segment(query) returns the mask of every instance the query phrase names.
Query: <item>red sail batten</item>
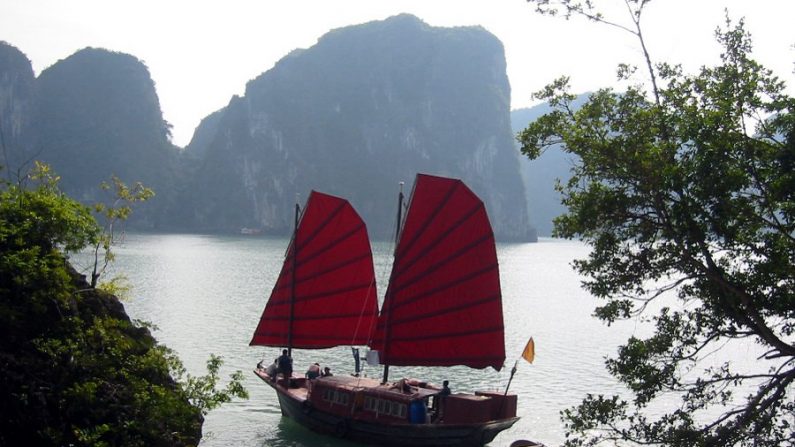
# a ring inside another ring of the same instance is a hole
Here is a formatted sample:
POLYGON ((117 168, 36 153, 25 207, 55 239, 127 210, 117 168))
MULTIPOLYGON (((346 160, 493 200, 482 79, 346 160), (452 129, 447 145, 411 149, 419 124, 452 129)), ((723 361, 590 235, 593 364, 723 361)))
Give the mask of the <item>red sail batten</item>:
POLYGON ((504 332, 499 275, 494 236, 482 201, 459 180, 418 174, 396 251, 392 275, 371 347, 378 350, 383 364, 401 366, 443 366, 464 365, 476 368, 492 367, 499 370, 504 362, 504 332))
POLYGON ((338 197, 312 191, 300 219, 296 233, 289 247, 282 269, 250 343, 254 345, 279 347, 287 346, 290 330, 290 307, 293 306, 292 348, 317 349, 345 345, 365 345, 369 339, 377 317, 377 297, 371 247, 364 223, 348 202, 338 197), (295 246, 298 251, 294 264, 295 246))

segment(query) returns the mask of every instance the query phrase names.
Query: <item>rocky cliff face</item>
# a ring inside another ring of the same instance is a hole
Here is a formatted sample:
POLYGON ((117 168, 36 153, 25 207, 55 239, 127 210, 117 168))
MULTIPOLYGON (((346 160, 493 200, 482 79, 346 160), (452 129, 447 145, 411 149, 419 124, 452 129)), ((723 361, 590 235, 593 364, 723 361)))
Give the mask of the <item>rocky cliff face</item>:
POLYGON ((163 119, 153 81, 145 65, 133 56, 100 49, 86 48, 44 70, 36 79, 29 61, 18 49, 0 42, 0 127, 3 143, 3 158, 0 163, 7 168, 12 181, 18 172, 25 174, 34 159, 48 163, 61 178, 60 187, 71 196, 88 203, 111 199, 110 195, 101 190, 100 184, 115 174, 128 184, 140 181, 164 195, 158 206, 147 206, 132 216, 139 226, 155 227, 164 216, 175 183, 178 151, 169 141, 169 126, 163 119))
POLYGON ((31 155, 26 149, 29 145, 26 139, 31 136, 30 128, 32 116, 35 104, 35 79, 31 63, 24 54, 14 47, 4 42, 0 42, 0 143, 2 152, 0 162, 6 169, 19 166, 31 155))
POLYGON ((171 189, 170 179, 177 150, 168 142, 168 126, 164 121, 152 79, 145 65, 133 56, 99 49, 86 48, 44 70, 37 79, 38 105, 33 121, 37 132, 36 146, 41 158, 48 162, 63 178, 62 188, 73 196, 81 200, 98 200, 98 185, 112 174, 127 182, 139 181, 158 190, 171 189))
POLYGON ((180 224, 204 230, 232 230, 242 227, 257 227, 276 232, 287 232, 292 225, 291 209, 297 194, 303 202, 311 188, 348 198, 367 221, 373 239, 392 237, 399 181, 405 181, 409 190, 417 171, 462 178, 485 202, 497 234, 501 239, 528 239, 528 226, 525 201, 510 124, 510 93, 502 45, 493 35, 480 28, 432 28, 411 15, 401 15, 382 21, 335 30, 322 37, 313 48, 292 52, 267 72, 248 83, 244 97, 233 99, 228 106, 199 127, 196 140, 186 149, 201 159, 187 196, 178 202, 191 206, 180 214, 187 220, 180 224))

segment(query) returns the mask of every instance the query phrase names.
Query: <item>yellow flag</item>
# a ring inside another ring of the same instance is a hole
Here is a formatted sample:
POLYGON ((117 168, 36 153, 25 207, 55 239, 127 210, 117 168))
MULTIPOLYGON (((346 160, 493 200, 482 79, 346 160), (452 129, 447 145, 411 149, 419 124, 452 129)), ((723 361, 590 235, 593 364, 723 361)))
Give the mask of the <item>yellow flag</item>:
POLYGON ((532 363, 534 359, 535 351, 534 341, 532 337, 531 337, 527 343, 522 354, 523 358, 530 363, 532 363))

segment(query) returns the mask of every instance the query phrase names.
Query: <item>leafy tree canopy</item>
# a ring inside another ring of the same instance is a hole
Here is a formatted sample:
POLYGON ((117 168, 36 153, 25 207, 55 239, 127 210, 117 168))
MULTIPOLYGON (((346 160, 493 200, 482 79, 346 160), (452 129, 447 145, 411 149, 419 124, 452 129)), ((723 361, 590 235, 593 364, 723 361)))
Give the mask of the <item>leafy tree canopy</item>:
MULTIPOLYGON (((588 395, 579 407, 563 411, 568 445, 620 444, 777 446, 795 444, 795 403, 792 384, 795 379, 795 119, 795 100, 785 93, 785 84, 751 58, 751 40, 742 23, 729 21, 715 34, 723 49, 720 64, 687 75, 677 66, 653 63, 645 48, 640 22, 647 0, 625 0, 633 24, 619 27, 633 34, 641 43, 651 87, 631 86, 625 91, 599 90, 578 110, 572 106, 566 78, 561 78, 536 95, 553 105, 553 111, 530 124, 518 137, 524 154, 533 159, 550 145, 561 144, 566 151, 579 157, 570 181, 559 186, 569 211, 554 221, 557 236, 582 239, 593 247, 589 257, 575 262, 575 267, 585 278, 584 287, 604 302, 594 314, 608 323, 643 315, 653 324, 653 334, 646 338, 631 337, 606 364, 609 372, 628 387, 629 396, 588 395), (758 345, 758 358, 735 361, 748 354, 748 344, 758 345), (670 394, 681 397, 678 405, 670 407, 670 394), (715 353, 728 352, 727 361, 717 361, 715 353)), ((541 12, 577 16, 615 25, 593 8, 592 2, 532 0, 541 12)), ((635 70, 634 66, 621 66, 618 74, 626 80, 635 70)))
POLYGON ((186 374, 174 352, 156 343, 145 326, 131 322, 119 301, 113 296, 94 288, 67 263, 64 253, 102 242, 104 236, 89 209, 61 193, 57 185, 58 178, 44 165, 38 163, 32 173, 19 184, 0 183, 0 445, 151 446, 178 446, 195 445, 199 442, 204 413, 235 397, 246 397, 246 391, 241 387, 242 375, 238 370, 225 389, 217 389, 221 359, 213 356, 208 363, 209 375, 196 378, 186 374))

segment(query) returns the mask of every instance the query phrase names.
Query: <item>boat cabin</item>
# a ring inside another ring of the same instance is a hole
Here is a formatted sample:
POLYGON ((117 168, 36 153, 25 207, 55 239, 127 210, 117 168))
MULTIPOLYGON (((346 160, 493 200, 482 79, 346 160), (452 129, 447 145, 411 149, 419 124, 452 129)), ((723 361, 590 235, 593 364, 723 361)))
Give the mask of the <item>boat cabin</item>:
POLYGON ((494 420, 516 417, 517 395, 505 396, 501 393, 479 392, 473 394, 453 394, 446 396, 440 396, 440 388, 420 382, 405 379, 384 385, 375 379, 338 376, 302 381, 300 385, 308 386, 307 400, 313 409, 356 420, 394 424, 457 424, 480 423, 494 420))

